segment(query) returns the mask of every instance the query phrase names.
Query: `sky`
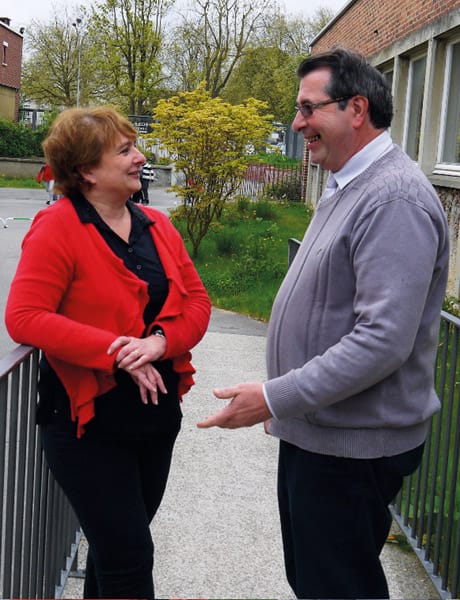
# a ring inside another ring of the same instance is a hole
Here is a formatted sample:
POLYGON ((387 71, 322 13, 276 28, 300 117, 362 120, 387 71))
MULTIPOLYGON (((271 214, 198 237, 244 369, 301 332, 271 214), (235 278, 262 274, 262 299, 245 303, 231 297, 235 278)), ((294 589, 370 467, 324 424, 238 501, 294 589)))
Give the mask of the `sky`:
MULTIPOLYGON (((0 17, 9 17, 11 20, 11 27, 17 31, 22 27, 26 28, 32 19, 44 21, 47 22, 52 15, 53 7, 59 6, 60 7, 66 6, 71 7, 81 4, 90 5, 92 0, 73 1, 69 0, 0 0, 0 17)), ((318 7, 329 8, 336 13, 347 4, 347 0, 280 0, 280 4, 286 9, 286 12, 303 16, 307 18, 311 17, 318 7)))

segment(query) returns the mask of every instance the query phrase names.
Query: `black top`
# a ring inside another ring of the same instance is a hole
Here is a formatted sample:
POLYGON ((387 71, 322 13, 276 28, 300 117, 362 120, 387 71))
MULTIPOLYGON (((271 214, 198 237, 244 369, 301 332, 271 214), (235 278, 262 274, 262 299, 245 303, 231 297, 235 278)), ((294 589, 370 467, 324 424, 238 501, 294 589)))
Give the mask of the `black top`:
MULTIPOLYGON (((142 403, 138 387, 126 371, 120 370, 115 373, 117 385, 108 392, 95 398, 95 418, 86 425, 86 435, 136 436, 160 430, 164 432, 177 427, 181 417, 178 395, 178 376, 173 370, 171 360, 167 360, 152 363, 162 376, 168 392, 167 396, 158 391, 159 404, 155 406, 150 401, 146 406, 142 403)), ((128 243, 118 236, 102 219, 95 209, 81 193, 69 196, 81 222, 94 224, 115 255, 122 259, 127 269, 148 284, 149 301, 144 311, 143 317, 146 327, 152 322, 160 311, 167 297, 168 291, 168 282, 149 229, 150 225, 154 222, 133 203, 128 201, 127 206, 131 216, 131 229, 128 243)), ((57 375, 44 357, 40 363, 40 373, 39 390, 40 400, 37 413, 37 422, 42 425, 70 420, 70 405, 68 396, 57 375)))

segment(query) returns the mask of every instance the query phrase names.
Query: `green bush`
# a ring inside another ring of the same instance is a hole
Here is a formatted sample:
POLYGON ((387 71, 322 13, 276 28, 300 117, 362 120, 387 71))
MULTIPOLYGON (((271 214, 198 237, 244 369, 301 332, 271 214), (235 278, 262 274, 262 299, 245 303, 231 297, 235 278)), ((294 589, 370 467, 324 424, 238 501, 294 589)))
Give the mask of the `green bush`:
POLYGON ((236 250, 238 246, 238 241, 232 231, 221 231, 216 238, 216 249, 219 255, 225 256, 229 256, 233 254, 236 250))
POLYGON ((256 218, 266 220, 270 220, 274 218, 276 214, 272 202, 261 200, 254 203, 254 209, 256 218))
MULTIPOLYGON (((226 205, 219 222, 214 224, 204 239, 198 256, 195 260, 195 265, 211 297, 214 306, 243 313, 266 321, 270 313, 272 302, 287 269, 288 241, 290 237, 301 239, 312 215, 312 209, 300 203, 258 202, 236 198, 234 202, 226 205)), ((176 212, 175 225, 184 232, 184 222, 176 212)), ((190 245, 185 234, 186 244, 190 245)))
POLYGON ((44 125, 34 130, 26 126, 22 123, 15 123, 6 119, 0 118, 0 156, 15 158, 20 158, 39 157, 43 156, 43 151, 41 145, 48 131, 48 125, 44 125))
POLYGON ((248 197, 244 196, 238 196, 236 199, 237 212, 242 214, 247 213, 250 208, 251 204, 251 200, 248 197))
POLYGON ((460 300, 457 298, 453 296, 446 296, 444 300, 443 306, 443 310, 444 310, 455 316, 460 318, 460 300))
POLYGON ((302 199, 302 192, 300 174, 299 176, 284 180, 266 187, 264 192, 267 197, 273 200, 281 200, 291 202, 300 202, 302 199))

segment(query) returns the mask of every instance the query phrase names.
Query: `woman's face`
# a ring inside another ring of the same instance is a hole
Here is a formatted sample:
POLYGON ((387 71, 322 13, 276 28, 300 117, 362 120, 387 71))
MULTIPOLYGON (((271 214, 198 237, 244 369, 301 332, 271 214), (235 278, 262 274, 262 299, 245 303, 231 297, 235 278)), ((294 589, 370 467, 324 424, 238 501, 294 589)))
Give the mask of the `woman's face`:
POLYGON ((87 170, 82 172, 84 178, 91 186, 91 191, 98 191, 122 197, 125 199, 140 189, 141 185, 140 180, 140 174, 141 168, 146 159, 142 153, 138 150, 132 141, 120 133, 118 138, 112 148, 105 150, 102 154, 99 164, 87 170))

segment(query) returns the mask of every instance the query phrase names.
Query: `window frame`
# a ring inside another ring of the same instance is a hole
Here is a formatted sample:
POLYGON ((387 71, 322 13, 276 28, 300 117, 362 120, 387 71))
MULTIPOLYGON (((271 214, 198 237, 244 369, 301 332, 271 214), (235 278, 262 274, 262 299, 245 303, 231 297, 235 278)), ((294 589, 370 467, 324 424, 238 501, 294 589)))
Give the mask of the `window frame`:
POLYGON ((9 46, 8 42, 7 41, 3 41, 2 48, 2 66, 7 66, 7 50, 9 46))
POLYGON ((446 51, 446 58, 444 71, 442 97, 441 105, 440 126, 436 159, 436 163, 434 167, 433 174, 439 175, 460 176, 460 163, 448 163, 442 161, 446 139, 446 134, 448 126, 448 113, 450 94, 452 68, 454 64, 453 57, 455 45, 460 47, 460 36, 456 36, 447 42, 446 51))
POLYGON ((403 131, 402 146, 404 150, 414 162, 418 162, 420 158, 420 153, 422 149, 420 145, 420 141, 424 111, 426 110, 426 104, 425 91, 427 71, 428 61, 428 54, 426 50, 411 55, 408 59, 407 88, 406 99, 404 107, 404 126, 403 131), (414 64, 421 60, 425 60, 425 67, 422 92, 421 97, 422 103, 420 112, 418 125, 419 137, 417 151, 417 156, 413 157, 408 153, 409 136, 411 124, 411 120, 413 113, 413 102, 414 96, 413 92, 414 72, 414 64))

